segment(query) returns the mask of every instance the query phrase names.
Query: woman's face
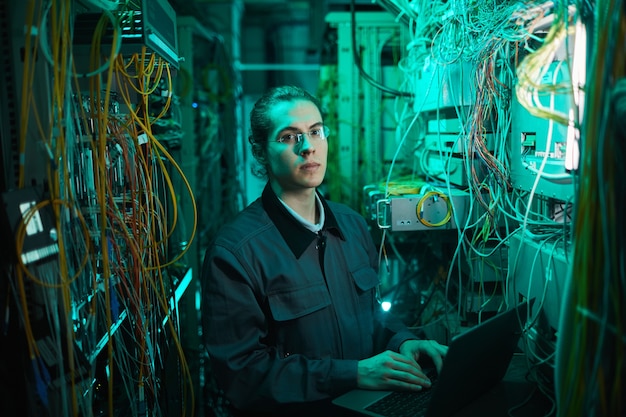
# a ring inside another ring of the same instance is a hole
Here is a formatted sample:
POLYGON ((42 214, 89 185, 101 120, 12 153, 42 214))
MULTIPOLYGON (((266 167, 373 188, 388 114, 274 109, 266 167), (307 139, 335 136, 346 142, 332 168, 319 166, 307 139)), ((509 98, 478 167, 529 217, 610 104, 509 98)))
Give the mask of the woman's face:
POLYGON ((267 152, 269 178, 278 194, 316 188, 322 183, 326 171, 328 144, 327 139, 313 139, 306 134, 304 134, 300 143, 282 143, 276 140, 288 134, 308 133, 313 130, 322 129, 323 125, 322 117, 316 105, 306 100, 299 100, 290 102, 282 102, 274 106, 269 114, 273 128, 270 134, 267 152))

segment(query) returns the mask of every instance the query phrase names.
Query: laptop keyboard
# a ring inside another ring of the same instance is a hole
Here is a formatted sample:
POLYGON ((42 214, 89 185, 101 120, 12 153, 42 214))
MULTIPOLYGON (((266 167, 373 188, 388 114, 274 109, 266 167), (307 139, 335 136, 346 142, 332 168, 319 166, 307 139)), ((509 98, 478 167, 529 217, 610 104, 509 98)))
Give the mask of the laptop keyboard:
POLYGON ((420 393, 408 392, 393 392, 367 407, 366 410, 388 417, 417 417, 425 414, 430 397, 429 393, 433 391, 429 389, 420 393))
MULTIPOLYGON (((419 417, 425 415, 433 390, 431 385, 431 388, 418 392, 395 391, 366 407, 365 410, 387 417, 419 417)), ((426 372, 434 386, 436 380, 436 372, 426 372)))

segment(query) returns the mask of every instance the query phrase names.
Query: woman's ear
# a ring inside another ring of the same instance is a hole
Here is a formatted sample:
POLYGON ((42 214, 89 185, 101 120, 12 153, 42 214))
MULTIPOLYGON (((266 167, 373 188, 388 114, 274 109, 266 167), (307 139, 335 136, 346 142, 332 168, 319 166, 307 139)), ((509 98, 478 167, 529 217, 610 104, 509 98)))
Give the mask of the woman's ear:
POLYGON ((267 151, 266 147, 262 144, 258 143, 254 143, 252 146, 252 154, 255 159, 257 163, 264 167, 267 166, 268 162, 267 155, 267 151))

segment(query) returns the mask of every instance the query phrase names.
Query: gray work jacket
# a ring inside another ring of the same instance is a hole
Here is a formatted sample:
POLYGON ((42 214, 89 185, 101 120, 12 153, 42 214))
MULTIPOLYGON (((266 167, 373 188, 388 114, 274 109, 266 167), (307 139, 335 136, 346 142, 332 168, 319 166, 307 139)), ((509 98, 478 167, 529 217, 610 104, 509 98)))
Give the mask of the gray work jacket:
POLYGON ((329 201, 320 196, 325 209, 325 224, 319 233, 311 232, 288 213, 268 184, 261 197, 239 213, 235 220, 221 229, 205 256, 202 274, 203 290, 202 309, 205 341, 215 378, 230 402, 239 409, 265 411, 275 414, 286 404, 299 405, 328 399, 357 385, 357 362, 388 349, 396 351, 405 340, 418 338, 401 323, 383 312, 376 298, 378 261, 376 249, 363 217, 347 206, 329 201))

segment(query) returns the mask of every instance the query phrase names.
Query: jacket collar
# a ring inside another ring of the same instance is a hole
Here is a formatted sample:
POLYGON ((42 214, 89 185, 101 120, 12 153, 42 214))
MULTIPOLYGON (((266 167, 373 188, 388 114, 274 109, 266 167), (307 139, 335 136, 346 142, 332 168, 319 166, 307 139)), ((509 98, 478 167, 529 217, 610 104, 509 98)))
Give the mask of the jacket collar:
MULTIPOLYGON (((305 227, 287 211, 274 192, 268 182, 265 187, 262 194, 262 203, 265 210, 296 257, 299 258, 306 249, 318 235, 305 227)), ((325 211, 325 221, 320 233, 327 231, 344 240, 344 236, 340 229, 336 219, 326 201, 316 189, 325 211)))

